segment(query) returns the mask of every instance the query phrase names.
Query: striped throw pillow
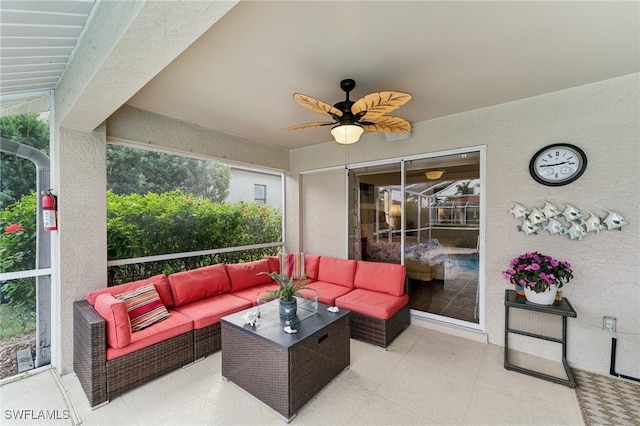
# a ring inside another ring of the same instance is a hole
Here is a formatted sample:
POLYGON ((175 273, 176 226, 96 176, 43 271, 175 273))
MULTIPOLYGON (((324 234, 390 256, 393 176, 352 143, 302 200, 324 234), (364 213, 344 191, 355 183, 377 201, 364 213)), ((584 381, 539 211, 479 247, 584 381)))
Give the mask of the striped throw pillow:
POLYGON ((125 301, 125 303, 131 324, 131 332, 139 331, 169 317, 170 314, 160 299, 158 292, 153 284, 149 284, 130 291, 116 295, 115 298, 125 301))
POLYGON ((294 279, 295 280, 300 279, 305 276, 305 264, 304 252, 298 253, 280 253, 280 268, 281 274, 283 274, 294 279))

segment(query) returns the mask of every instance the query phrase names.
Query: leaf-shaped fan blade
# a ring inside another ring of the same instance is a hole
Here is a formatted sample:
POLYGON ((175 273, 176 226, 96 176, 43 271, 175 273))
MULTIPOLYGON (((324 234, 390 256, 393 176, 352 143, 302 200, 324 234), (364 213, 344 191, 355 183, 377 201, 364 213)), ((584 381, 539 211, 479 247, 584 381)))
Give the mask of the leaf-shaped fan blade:
POLYGON ((376 118, 384 115, 396 109, 405 104, 412 99, 412 95, 407 93, 390 91, 386 91, 382 92, 378 92, 367 95, 355 102, 351 109, 353 114, 356 116, 365 112, 362 116, 363 120, 368 121, 372 121, 376 118))
POLYGON ((362 122, 360 123, 363 128, 368 131, 387 133, 411 133, 412 127, 408 121, 400 117, 388 116, 382 116, 371 122, 362 122))
POLYGON ((293 95, 294 100, 300 104, 300 105, 313 111, 324 115, 328 115, 332 117, 342 117, 343 113, 339 110, 331 105, 310 96, 299 93, 293 95))
POLYGON ((311 122, 313 123, 308 123, 295 125, 280 129, 280 130, 285 131, 294 130, 298 130, 323 126, 333 125, 337 124, 334 122, 311 122))

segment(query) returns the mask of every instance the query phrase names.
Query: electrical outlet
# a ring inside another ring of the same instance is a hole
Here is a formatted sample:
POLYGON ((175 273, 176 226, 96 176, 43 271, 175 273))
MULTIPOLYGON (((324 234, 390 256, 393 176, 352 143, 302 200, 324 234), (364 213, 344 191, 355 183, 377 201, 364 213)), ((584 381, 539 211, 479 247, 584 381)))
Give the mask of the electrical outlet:
POLYGON ((606 330, 610 330, 613 332, 617 331, 616 330, 616 318, 608 316, 604 316, 603 319, 603 329, 606 330))

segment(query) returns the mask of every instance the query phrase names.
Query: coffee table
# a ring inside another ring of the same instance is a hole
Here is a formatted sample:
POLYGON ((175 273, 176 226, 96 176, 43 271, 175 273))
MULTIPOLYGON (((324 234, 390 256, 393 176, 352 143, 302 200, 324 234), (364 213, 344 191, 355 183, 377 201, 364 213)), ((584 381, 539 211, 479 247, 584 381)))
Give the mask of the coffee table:
POLYGON ((350 365, 350 342, 349 311, 344 310, 334 313, 327 311, 328 305, 316 302, 317 310, 312 302, 298 298, 297 316, 288 321, 280 317, 277 300, 221 318, 222 364, 222 375, 225 380, 231 381, 247 391, 282 415, 287 423, 293 419, 299 409, 336 376, 350 365), (260 317, 255 326, 247 325, 242 317, 246 312, 255 312, 259 309, 260 317), (288 334, 283 329, 287 325, 296 330, 296 334, 288 334))

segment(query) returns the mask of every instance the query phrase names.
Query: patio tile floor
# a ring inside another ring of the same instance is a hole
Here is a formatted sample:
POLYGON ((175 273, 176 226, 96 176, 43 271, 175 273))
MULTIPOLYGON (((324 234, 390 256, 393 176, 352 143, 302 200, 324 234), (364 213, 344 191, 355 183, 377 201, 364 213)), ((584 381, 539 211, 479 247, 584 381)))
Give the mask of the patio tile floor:
MULTIPOLYGON (((412 325, 385 351, 351 339, 351 366, 325 387, 299 411, 292 425, 454 425, 527 424, 584 425, 575 389, 503 369, 502 347, 477 342, 412 325)), ((277 413, 233 383, 221 380, 221 356, 219 352, 197 363, 166 375, 113 400, 107 405, 91 410, 78 381, 72 372, 61 377, 52 369, 32 376, 5 384, 0 389, 3 425, 29 424, 138 425, 214 424, 219 425, 281 425, 286 423, 277 413), (55 418, 16 419, 16 415, 28 413, 33 417, 49 414, 55 418)), ((530 361, 546 364, 550 361, 531 357, 530 361)))

